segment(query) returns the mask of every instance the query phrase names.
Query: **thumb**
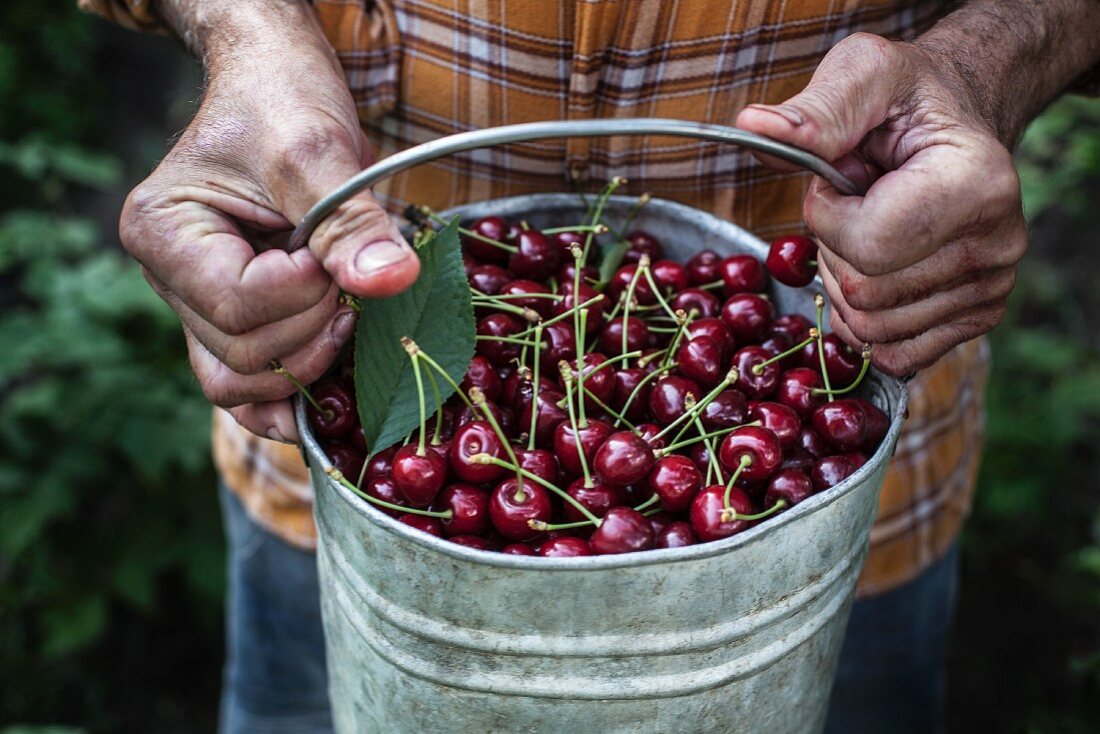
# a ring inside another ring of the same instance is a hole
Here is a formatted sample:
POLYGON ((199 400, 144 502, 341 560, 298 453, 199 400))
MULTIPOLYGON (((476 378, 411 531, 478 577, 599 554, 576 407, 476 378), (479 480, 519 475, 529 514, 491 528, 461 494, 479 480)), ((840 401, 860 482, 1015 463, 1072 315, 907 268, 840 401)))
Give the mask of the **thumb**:
MULTIPOLYGON (((347 200, 325 218, 310 237, 309 249, 342 290, 358 297, 379 298, 394 295, 408 288, 418 277, 420 266, 417 256, 386 212, 369 191, 362 191, 347 200)), ((272 188, 276 203, 291 222, 298 222, 316 202, 362 169, 364 161, 369 160, 365 136, 357 128, 353 134, 340 125, 323 125, 308 134, 289 143, 280 154, 272 178, 279 183, 272 188)))
MULTIPOLYGON (((904 68, 902 55, 893 43, 881 37, 858 32, 838 43, 823 59, 805 89, 780 105, 750 104, 737 117, 737 127, 813 152, 830 163, 854 151, 869 132, 886 121, 889 112, 904 68)), ((760 156, 761 162, 776 168, 793 171, 797 166, 766 156, 760 156)))

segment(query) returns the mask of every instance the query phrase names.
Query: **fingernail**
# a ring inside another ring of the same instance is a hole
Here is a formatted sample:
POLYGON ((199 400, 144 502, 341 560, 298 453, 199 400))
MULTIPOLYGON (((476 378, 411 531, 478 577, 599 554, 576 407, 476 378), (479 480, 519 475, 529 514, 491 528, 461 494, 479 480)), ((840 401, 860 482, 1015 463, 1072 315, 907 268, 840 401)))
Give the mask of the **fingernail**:
POLYGON ((754 104, 749 106, 755 109, 775 114, 781 117, 793 126, 799 126, 804 124, 804 118, 798 109, 787 105, 760 105, 754 104))
POLYGON ((266 438, 283 443, 290 443, 285 436, 279 431, 277 427, 273 426, 268 428, 265 432, 266 438))
POLYGON ((362 247, 355 257, 354 268, 362 274, 370 274, 386 268, 409 257, 411 253, 405 248, 391 240, 380 240, 368 244, 362 247))
POLYGON ((337 315, 333 323, 332 330, 333 338, 337 345, 341 345, 349 339, 355 328, 356 316, 355 311, 350 309, 337 315))

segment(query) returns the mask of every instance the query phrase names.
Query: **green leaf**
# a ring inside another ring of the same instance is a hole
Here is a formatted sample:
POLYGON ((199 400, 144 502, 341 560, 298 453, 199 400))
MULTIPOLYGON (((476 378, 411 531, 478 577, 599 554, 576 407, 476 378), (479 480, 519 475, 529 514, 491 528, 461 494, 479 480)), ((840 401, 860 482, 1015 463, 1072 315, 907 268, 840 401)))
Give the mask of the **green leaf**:
MULTIPOLYGON (((402 336, 412 339, 422 351, 436 361, 456 383, 462 379, 474 355, 476 333, 470 291, 459 249, 458 222, 457 216, 448 226, 420 247, 421 273, 416 282, 405 292, 389 298, 362 302, 362 310, 357 327, 355 349, 355 380, 359 414, 371 455, 391 446, 419 425, 419 397, 410 359, 401 342, 402 336)), ((455 392, 443 380, 437 378, 444 401, 455 392)), ((427 389, 428 414, 434 413, 433 397, 427 389)))
POLYGON ((624 239, 604 249, 603 258, 599 267, 599 278, 601 282, 609 282, 612 276, 617 270, 630 247, 630 243, 624 239))

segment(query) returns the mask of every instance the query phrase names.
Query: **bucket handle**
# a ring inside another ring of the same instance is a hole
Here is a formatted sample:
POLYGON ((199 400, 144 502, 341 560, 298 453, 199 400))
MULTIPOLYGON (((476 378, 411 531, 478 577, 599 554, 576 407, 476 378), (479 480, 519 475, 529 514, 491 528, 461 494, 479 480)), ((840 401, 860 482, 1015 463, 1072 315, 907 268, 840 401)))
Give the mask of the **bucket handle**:
POLYGON ((289 253, 305 246, 314 230, 324 218, 350 197, 384 178, 417 165, 459 152, 511 143, 553 138, 600 137, 623 135, 661 135, 685 137, 736 145, 780 158, 804 168, 820 176, 846 195, 863 195, 864 190, 821 158, 802 149, 733 127, 707 123, 655 118, 564 120, 524 123, 463 132, 436 139, 396 153, 375 163, 349 179, 316 203, 306 214, 294 230, 286 246, 289 253))

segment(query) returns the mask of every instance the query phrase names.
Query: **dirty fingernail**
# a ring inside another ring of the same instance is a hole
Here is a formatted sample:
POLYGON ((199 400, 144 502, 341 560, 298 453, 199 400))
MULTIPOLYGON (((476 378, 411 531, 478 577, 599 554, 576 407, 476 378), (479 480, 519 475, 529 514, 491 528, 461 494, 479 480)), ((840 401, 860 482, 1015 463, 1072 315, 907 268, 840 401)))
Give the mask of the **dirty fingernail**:
POLYGON ((370 274, 376 272, 408 258, 411 253, 405 248, 391 240, 380 240, 368 244, 361 248, 355 257, 354 266, 357 271, 362 274, 370 274))

